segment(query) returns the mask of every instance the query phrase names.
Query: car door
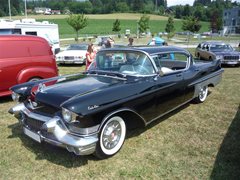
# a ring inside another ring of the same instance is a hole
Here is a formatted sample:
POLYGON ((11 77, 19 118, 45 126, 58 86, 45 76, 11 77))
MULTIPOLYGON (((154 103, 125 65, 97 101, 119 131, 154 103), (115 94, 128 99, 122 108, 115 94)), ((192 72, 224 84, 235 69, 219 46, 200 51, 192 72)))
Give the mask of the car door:
POLYGON ((155 105, 156 111, 155 118, 151 120, 149 121, 151 121, 161 116, 183 104, 186 101, 185 96, 185 92, 187 84, 186 83, 184 79, 184 73, 188 67, 189 60, 189 56, 185 54, 181 53, 167 53, 163 54, 159 54, 154 57, 153 58, 157 67, 160 70, 161 76, 158 76, 155 80, 155 87, 156 91, 155 96, 155 105))

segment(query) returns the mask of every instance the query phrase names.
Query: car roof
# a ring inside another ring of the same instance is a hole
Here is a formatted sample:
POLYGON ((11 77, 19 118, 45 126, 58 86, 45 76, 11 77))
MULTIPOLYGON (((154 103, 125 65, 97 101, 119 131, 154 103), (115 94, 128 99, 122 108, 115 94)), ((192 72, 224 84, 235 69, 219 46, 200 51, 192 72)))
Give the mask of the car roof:
POLYGON ((78 44, 69 44, 69 46, 75 46, 82 45, 86 45, 87 46, 89 44, 85 43, 80 43, 78 44))
POLYGON ((32 35, 0 35, 1 42, 3 40, 8 40, 6 41, 13 40, 17 41, 20 40, 35 40, 47 42, 44 38, 38 36, 32 35))
POLYGON ((214 45, 218 45, 227 44, 221 41, 206 41, 199 44, 207 44, 214 45))
POLYGON ((182 48, 177 47, 173 46, 124 46, 126 47, 112 48, 108 48, 102 49, 99 51, 115 50, 117 50, 130 51, 128 50, 137 51, 135 50, 139 51, 143 51, 151 55, 159 53, 170 52, 183 52, 189 54, 189 52, 182 48))

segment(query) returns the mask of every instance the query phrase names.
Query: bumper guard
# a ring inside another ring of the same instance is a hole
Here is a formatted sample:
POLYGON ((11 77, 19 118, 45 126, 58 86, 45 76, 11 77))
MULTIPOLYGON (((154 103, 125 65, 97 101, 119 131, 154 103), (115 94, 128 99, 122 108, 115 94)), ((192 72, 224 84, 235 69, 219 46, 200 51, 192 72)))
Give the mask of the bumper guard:
POLYGON ((27 109, 23 103, 20 103, 9 110, 9 113, 14 115, 20 122, 26 128, 30 131, 39 135, 41 140, 46 142, 53 145, 66 148, 69 152, 73 152, 77 155, 87 155, 92 154, 95 150, 98 139, 97 135, 82 136, 78 136, 69 132, 65 125, 62 121, 60 117, 56 116, 52 118, 45 116, 37 114, 27 109), (42 126, 40 131, 36 132, 32 131, 24 122, 26 116, 36 120, 44 122, 42 126), (43 131, 47 131, 47 134, 50 134, 54 136, 54 138, 51 138, 51 136, 47 136, 43 131))

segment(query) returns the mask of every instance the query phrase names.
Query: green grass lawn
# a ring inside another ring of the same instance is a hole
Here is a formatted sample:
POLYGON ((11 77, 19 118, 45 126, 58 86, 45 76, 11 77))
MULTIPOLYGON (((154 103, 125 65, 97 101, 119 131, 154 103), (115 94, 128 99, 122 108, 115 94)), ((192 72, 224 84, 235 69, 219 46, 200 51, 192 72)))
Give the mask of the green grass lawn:
MULTIPOLYGON (((10 98, 0 98, 0 179, 211 179, 238 179, 240 176, 240 111, 239 102, 240 104, 239 82, 240 72, 239 68, 226 67, 223 76, 222 82, 216 87, 210 89, 210 93, 206 101, 201 104, 190 103, 178 110, 153 123, 148 127, 136 130, 130 132, 121 151, 115 156, 109 159, 103 160, 99 160, 92 156, 77 156, 65 150, 46 144, 38 144, 24 135, 21 128, 16 119, 6 112, 15 104, 10 98)), ((84 66, 59 66, 60 73, 63 74, 75 73, 79 71, 84 70, 84 66)))
MULTIPOLYGON (((137 26, 137 20, 139 20, 141 16, 141 14, 118 14, 118 16, 115 15, 117 14, 110 14, 107 16, 95 15, 89 16, 88 23, 89 23, 87 27, 86 27, 80 31, 80 36, 105 34, 103 35, 110 34, 114 34, 112 31, 113 23, 117 17, 118 18, 120 19, 121 27, 121 34, 125 34, 125 29, 130 29, 130 30, 132 34, 136 34, 137 26)), ((57 18, 52 18, 52 16, 39 16, 39 18, 36 16, 32 16, 40 20, 46 20, 59 25, 59 28, 60 38, 71 38, 75 37, 75 33, 73 29, 67 24, 66 19, 67 16, 54 16, 57 18)), ((167 17, 157 16, 152 15, 150 19, 150 24, 149 24, 151 32, 156 34, 160 32, 165 32, 165 29, 167 21, 167 17)), ((180 28, 182 27, 182 20, 175 19, 174 24, 176 32, 179 31, 184 31, 180 28)), ((201 22, 202 26, 200 32, 204 32, 209 30, 209 23, 207 22, 201 22)))

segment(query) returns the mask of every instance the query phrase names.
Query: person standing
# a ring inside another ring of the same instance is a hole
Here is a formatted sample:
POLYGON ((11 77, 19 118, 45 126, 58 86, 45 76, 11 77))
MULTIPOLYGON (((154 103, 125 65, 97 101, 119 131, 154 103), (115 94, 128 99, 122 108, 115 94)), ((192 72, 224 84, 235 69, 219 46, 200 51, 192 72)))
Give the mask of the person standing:
POLYGON ((96 52, 94 50, 93 44, 89 44, 88 47, 86 54, 86 69, 85 69, 87 72, 88 68, 94 59, 96 54, 96 52))
POLYGON ((154 38, 152 38, 152 41, 147 45, 156 45, 156 39, 154 38))
POLYGON ((128 46, 133 46, 133 42, 134 40, 131 36, 128 40, 129 42, 128 46))

